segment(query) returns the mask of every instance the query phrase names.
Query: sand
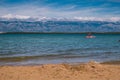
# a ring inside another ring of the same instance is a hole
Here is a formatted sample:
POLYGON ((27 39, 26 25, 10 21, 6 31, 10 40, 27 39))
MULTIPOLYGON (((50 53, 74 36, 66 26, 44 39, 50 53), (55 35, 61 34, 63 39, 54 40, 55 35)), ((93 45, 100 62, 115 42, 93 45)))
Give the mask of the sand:
POLYGON ((66 63, 58 64, 46 64, 42 65, 26 66, 0 66, 0 80, 120 80, 120 65, 104 64, 102 64, 94 62, 88 62, 90 63, 78 64, 70 64, 66 63))

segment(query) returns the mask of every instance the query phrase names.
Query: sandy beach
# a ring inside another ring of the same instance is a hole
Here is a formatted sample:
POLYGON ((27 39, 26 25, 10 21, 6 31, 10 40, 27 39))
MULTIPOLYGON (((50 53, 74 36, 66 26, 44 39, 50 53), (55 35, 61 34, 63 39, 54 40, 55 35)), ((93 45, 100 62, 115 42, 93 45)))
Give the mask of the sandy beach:
POLYGON ((102 64, 95 62, 92 61, 92 62, 80 64, 70 64, 66 63, 58 64, 49 64, 39 65, 35 65, 29 66, 31 65, 23 66, 0 66, 0 80, 120 80, 120 65, 118 64, 108 64, 106 63, 102 64))

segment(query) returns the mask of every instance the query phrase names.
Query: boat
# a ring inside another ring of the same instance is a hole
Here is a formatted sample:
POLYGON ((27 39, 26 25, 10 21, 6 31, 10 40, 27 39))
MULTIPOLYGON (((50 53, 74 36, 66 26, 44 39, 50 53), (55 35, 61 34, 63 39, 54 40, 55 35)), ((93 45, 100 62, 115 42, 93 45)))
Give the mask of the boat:
POLYGON ((85 37, 88 38, 94 38, 96 37, 91 34, 92 33, 87 33, 89 34, 85 37))

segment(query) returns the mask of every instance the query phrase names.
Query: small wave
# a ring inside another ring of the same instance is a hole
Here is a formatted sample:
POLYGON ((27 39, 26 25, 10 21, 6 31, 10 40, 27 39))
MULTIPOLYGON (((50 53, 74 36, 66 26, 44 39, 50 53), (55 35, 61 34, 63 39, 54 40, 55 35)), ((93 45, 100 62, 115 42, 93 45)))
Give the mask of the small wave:
POLYGON ((83 52, 87 53, 87 51, 92 51, 103 50, 107 50, 104 48, 79 48, 77 49, 73 49, 61 50, 56 51, 56 52, 61 53, 68 53, 66 52, 70 53, 70 52, 75 54, 75 52, 83 52))
POLYGON ((59 50, 56 52, 66 52, 75 51, 82 50, 80 49, 68 49, 66 50, 59 50))
POLYGON ((0 56, 7 56, 5 55, 9 56, 10 55, 11 56, 19 53, 15 52, 10 52, 4 53, 6 52, 0 52, 0 56))
POLYGON ((71 54, 71 53, 70 54, 69 53, 65 53, 65 54, 49 54, 49 55, 38 55, 38 56, 15 56, 15 57, 2 57, 0 59, 1 62, 20 62, 20 61, 32 60, 32 59, 41 59, 44 60, 44 59, 47 60, 47 59, 49 60, 49 59, 62 59, 62 58, 84 58, 84 57, 92 57, 92 56, 96 56, 96 55, 75 55, 75 54, 71 54), (69 55, 68 54, 69 54, 69 55))

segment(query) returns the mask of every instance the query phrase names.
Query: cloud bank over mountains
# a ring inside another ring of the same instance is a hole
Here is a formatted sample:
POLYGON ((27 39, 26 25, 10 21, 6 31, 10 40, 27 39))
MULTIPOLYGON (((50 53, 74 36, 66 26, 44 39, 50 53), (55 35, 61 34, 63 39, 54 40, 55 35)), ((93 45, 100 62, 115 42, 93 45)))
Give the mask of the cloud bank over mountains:
POLYGON ((49 17, 41 17, 37 16, 39 17, 34 17, 21 15, 17 15, 7 14, 8 15, 4 15, 0 17, 1 22, 3 19, 3 21, 6 20, 10 20, 8 21, 12 20, 16 21, 14 20, 20 20, 29 21, 27 20, 32 21, 36 21, 49 20, 57 20, 60 21, 58 20, 62 21, 60 20, 67 21, 106 21, 110 22, 108 21, 113 22, 120 21, 120 17, 113 17, 107 18, 93 17, 76 17, 70 18, 56 17, 51 17, 53 18, 49 17))
POLYGON ((6 14, 8 15, 1 16, 1 18, 8 19, 8 20, 16 18, 17 19, 29 19, 31 17, 29 16, 18 15, 6 14))

